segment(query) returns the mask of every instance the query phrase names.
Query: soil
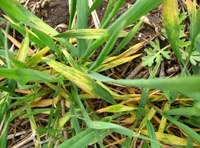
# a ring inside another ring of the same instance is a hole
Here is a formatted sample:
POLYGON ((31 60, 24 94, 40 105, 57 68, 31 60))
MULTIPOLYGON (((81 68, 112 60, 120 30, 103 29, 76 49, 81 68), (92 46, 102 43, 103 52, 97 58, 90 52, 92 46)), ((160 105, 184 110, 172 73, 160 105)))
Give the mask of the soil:
POLYGON ((69 13, 68 6, 66 2, 66 0, 54 0, 50 2, 46 4, 45 4, 43 8, 42 7, 40 12, 39 10, 36 15, 37 15, 45 21, 46 23, 55 28, 58 25, 63 23, 64 24, 68 24, 69 13))
POLYGON ((37 16, 52 27, 54 28, 59 25, 62 24, 64 24, 65 28, 68 23, 69 17, 69 9, 68 4, 66 0, 33 0, 29 2, 26 5, 27 0, 21 0, 21 3, 26 6, 29 10, 36 14, 36 16, 37 16))

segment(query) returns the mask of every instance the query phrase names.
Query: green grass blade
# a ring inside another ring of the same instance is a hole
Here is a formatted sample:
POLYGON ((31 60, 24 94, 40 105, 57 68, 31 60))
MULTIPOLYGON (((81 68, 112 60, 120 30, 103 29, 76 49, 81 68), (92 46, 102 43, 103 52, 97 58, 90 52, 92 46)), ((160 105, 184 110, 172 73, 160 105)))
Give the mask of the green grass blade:
POLYGON ((90 7, 89 11, 89 14, 97 8, 102 4, 103 0, 96 0, 92 3, 94 4, 90 7))
MULTIPOLYGON (((78 95, 78 90, 76 86, 74 85, 72 85, 72 97, 77 103, 79 107, 80 108, 83 115, 84 119, 90 120, 90 118, 87 113, 87 112, 84 107, 78 95)), ((102 141, 101 137, 97 131, 95 131, 95 136, 94 134, 95 138, 96 140, 97 138, 97 141, 100 145, 102 148, 104 147, 102 141)))
POLYGON ((99 36, 101 37, 99 38, 91 44, 88 48, 85 53, 80 59, 81 62, 85 62, 91 57, 93 52, 101 45, 105 42, 106 42, 109 36, 108 32, 106 31, 103 35, 99 36))
POLYGON ((42 40, 44 44, 50 48, 51 48, 51 50, 55 51, 58 55, 61 60, 62 58, 62 54, 60 50, 56 44, 50 36, 42 31, 35 27, 32 27, 32 29, 36 35, 40 38, 41 42, 42 40))
MULTIPOLYGON (((7 65, 8 68, 12 68, 11 61, 9 56, 8 45, 8 39, 6 36, 4 43, 4 49, 5 47, 4 54, 7 65)), ((7 23, 6 30, 6 35, 10 34, 9 33, 9 23, 7 23)))
POLYGON ((136 133, 135 132, 125 128, 125 129, 118 128, 114 128, 113 130, 112 128, 112 131, 120 134, 132 137, 140 138, 148 141, 157 142, 147 137, 140 134, 136 133))
MULTIPOLYGON (((77 0, 77 28, 79 29, 83 29, 87 28, 88 16, 88 0, 77 0)), ((78 49, 79 58, 80 56, 84 54, 87 47, 87 45, 86 40, 78 39, 77 43, 78 49)))
POLYGON ((8 105, 8 101, 6 97, 7 96, 3 97, 1 95, 0 106, 0 120, 2 123, 4 115, 8 110, 10 108, 8 107, 9 103, 8 105))
MULTIPOLYGON (((54 129, 58 130, 59 126, 59 121, 60 115, 61 105, 60 101, 56 103, 55 116, 53 125, 53 129, 54 129)), ((56 134, 53 135, 56 137, 56 134)))
POLYGON ((124 26, 125 22, 122 22, 120 26, 117 27, 119 28, 116 28, 112 35, 102 50, 95 62, 90 66, 89 71, 93 70, 101 65, 103 61, 104 61, 106 57, 109 53, 116 42, 119 34, 122 30, 124 26))
POLYGON ((9 129, 9 124, 10 122, 8 117, 9 117, 8 113, 9 115, 8 111, 5 116, 5 124, 2 131, 1 132, 0 139, 0 143, 2 147, 3 148, 7 148, 7 140, 9 129))
POLYGON ((28 113, 28 112, 20 117, 23 119, 24 118, 29 118, 27 117, 32 116, 42 113, 46 113, 50 112, 50 108, 43 108, 39 109, 32 109, 32 111, 28 113))
MULTIPOLYGON (((198 9, 197 16, 194 16, 191 21, 192 21, 191 24, 192 24, 190 28, 190 32, 191 36, 190 35, 191 41, 191 51, 192 51, 195 45, 195 41, 198 35, 199 33, 200 35, 200 9, 198 9)), ((194 15, 196 14, 191 14, 194 15)))
POLYGON ((53 123, 53 117, 55 113, 55 109, 52 105, 51 108, 50 113, 48 119, 47 129, 51 128, 51 126, 53 123))
POLYGON ((75 135, 76 135, 81 132, 80 124, 78 118, 77 117, 78 115, 76 111, 74 106, 72 104, 70 107, 70 111, 71 115, 72 115, 70 120, 72 127, 72 129, 73 127, 75 131, 75 135))
POLYGON ((0 47, 3 47, 4 43, 4 38, 1 27, 0 30, 0 47))
POLYGON ((179 108, 168 110, 170 111, 165 111, 166 114, 173 115, 189 116, 200 116, 199 111, 200 113, 200 110, 198 108, 194 107, 181 107, 183 108, 179 108))
POLYGON ((98 140, 95 138, 94 137, 95 133, 98 132, 99 138, 102 139, 110 133, 106 130, 97 130, 89 128, 89 129, 83 131, 72 138, 65 141, 61 144, 57 146, 57 148, 61 148, 65 147, 68 148, 68 147, 72 148, 76 148, 82 146, 80 147, 85 147, 89 145, 90 144, 94 143, 98 140))
POLYGON ((26 69, 14 69, 0 68, 0 76, 6 78, 22 81, 22 82, 27 81, 36 81, 40 80, 47 81, 55 81, 52 79, 53 77, 47 74, 36 70, 26 69))
POLYGON ((78 90, 76 86, 77 85, 72 84, 71 90, 72 92, 72 97, 76 102, 81 110, 82 113, 84 117, 84 119, 90 120, 90 117, 88 115, 87 111, 86 111, 84 106, 81 101, 80 97, 78 95, 78 90))
POLYGON ((126 148, 130 147, 132 139, 131 137, 127 137, 125 141, 122 145, 122 148, 126 148))
POLYGON ((137 2, 133 4, 133 6, 120 16, 120 18, 115 21, 110 27, 111 28, 118 28, 116 27, 120 25, 119 24, 125 20, 126 20, 126 25, 124 26, 128 26, 131 25, 131 24, 136 22, 139 18, 149 12, 153 9, 157 7, 163 0, 147 0, 149 1, 143 0, 138 0, 140 1, 135 1, 137 2))
POLYGON ((184 124, 178 121, 172 117, 166 114, 163 114, 169 121, 176 125, 186 133, 197 142, 200 143, 200 135, 191 129, 191 128, 184 124))
POLYGON ((142 109, 137 110, 136 117, 137 115, 137 120, 139 120, 144 116, 145 110, 145 106, 148 100, 149 90, 148 88, 144 88, 141 95, 141 99, 138 107, 142 109))
POLYGON ((187 145, 187 148, 193 148, 193 145, 192 138, 188 137, 187 143, 188 141, 187 145))
POLYGON ((196 38, 195 43, 195 47, 198 52, 200 52, 200 33, 196 38))
POLYGON ((190 118, 182 120, 185 122, 183 123, 186 123, 191 126, 191 125, 195 127, 200 128, 200 122, 199 117, 192 117, 189 119, 190 118))
MULTIPOLYGON (((73 100, 75 100, 81 110, 81 114, 82 113, 85 120, 90 120, 89 116, 88 116, 87 112, 84 107, 78 95, 78 90, 76 86, 72 84, 71 90, 72 92, 71 98, 72 96, 73 100)), ((79 125, 76 127, 74 127, 75 129, 79 127, 79 125)), ((78 121, 77 119, 76 123, 76 125, 78 121)), ((75 111, 73 108, 72 109, 75 111)), ((97 132, 96 134, 98 134, 97 132)), ((76 118, 76 115, 75 116, 76 118)), ((80 131, 79 132, 80 134, 80 131)))
POLYGON ((9 128, 9 126, 11 122, 12 121, 17 117, 24 113, 24 111, 26 107, 23 107, 15 111, 10 115, 9 111, 8 113, 7 111, 5 118, 5 123, 3 128, 1 132, 0 139, 0 143, 2 148, 7 148, 7 140, 9 128))
POLYGON ((72 29, 72 24, 75 17, 76 9, 76 4, 77 0, 70 0, 71 3, 70 8, 70 15, 68 28, 69 30, 72 29))
POLYGON ((2 144, 2 148, 6 148, 7 143, 7 139, 9 128, 9 118, 10 114, 9 103, 10 102, 7 95, 5 96, 3 97, 5 98, 1 98, 0 103, 0 108, 1 106, 0 113, 0 122, 1 120, 0 124, 2 125, 3 129, 2 131, 1 129, 0 138, 0 144, 2 144), (4 117, 4 121, 3 119, 4 117))
MULTIPOLYGON (((117 0, 109 0, 109 2, 106 8, 106 12, 105 10, 104 15, 102 19, 101 24, 103 24, 108 17, 113 8, 116 1, 117 0)), ((98 1, 99 0, 97 0, 97 1, 98 1)))
MULTIPOLYGON (((87 112, 84 107, 78 95, 78 91, 76 86, 73 85, 72 90, 72 95, 74 99, 77 103, 79 107, 80 108, 82 113, 84 117, 83 121, 84 120, 86 122, 87 126, 94 128, 98 128, 100 126, 105 127, 103 128, 108 128, 108 129, 110 128, 106 126, 108 125, 104 125, 105 122, 95 122, 91 120, 90 119, 90 118, 87 113, 87 112), (93 125, 95 124, 97 123, 97 127, 95 126, 93 125)), ((101 137, 97 131, 95 132, 95 136, 97 140, 102 147, 104 147, 102 141, 100 137, 101 137)), ((101 131, 104 129, 100 128, 101 131)), ((114 124, 113 125, 114 127, 114 124)))
POLYGON ((98 143, 100 146, 100 148, 105 148, 103 143, 103 139, 99 138, 101 137, 99 133, 96 131, 95 134, 95 138, 96 138, 98 143))
MULTIPOLYGON (((50 50, 54 50, 60 57, 62 59, 61 53, 57 46, 54 42, 52 38, 48 35, 42 31, 40 30, 32 24, 27 22, 27 21, 22 22, 24 23, 32 28, 33 31, 36 35, 36 37, 34 37, 30 35, 30 39, 33 39, 37 45, 39 43, 39 44, 45 46, 43 45, 48 46, 52 49, 50 50), (39 42, 38 41, 38 36, 39 38, 39 42)), ((26 31, 20 27, 20 26, 13 23, 12 23, 14 27, 16 27, 17 30, 21 33, 25 35, 25 33, 26 31)), ((19 11, 23 12, 20 9, 19 10, 19 11)), ((21 21, 23 20, 19 20, 17 21, 21 21)), ((9 4, 12 5, 13 7, 13 4, 9 4)), ((38 25, 37 22, 36 24, 38 25)), ((18 7, 16 8, 18 9, 18 7)))
MULTIPOLYGON (((139 104, 139 108, 145 109, 145 106, 148 101, 149 89, 150 88, 144 88, 142 92, 142 94, 141 99, 139 104)), ((156 77, 155 76, 159 68, 160 64, 158 62, 153 69, 150 74, 150 78, 156 77)), ((141 118, 144 114, 145 113, 144 110, 138 110, 136 116, 137 114, 137 120, 140 120, 141 118)))
MULTIPOLYGON (((76 86, 72 84, 72 89, 71 87, 72 94, 70 94, 71 98, 76 101, 76 102, 81 110, 81 112, 83 115, 83 117, 89 119, 89 117, 80 99, 78 95, 78 91, 76 86)), ((70 105, 70 110, 72 115, 71 119, 71 123, 74 129, 75 129, 76 135, 81 132, 81 127, 80 129, 79 121, 77 117, 78 117, 77 111, 75 111, 79 108, 76 108, 76 110, 73 104, 70 105)))
POLYGON ((73 58, 71 56, 66 50, 64 50, 62 51, 67 60, 71 66, 77 69, 79 69, 81 68, 77 65, 77 61, 76 63, 73 58))
MULTIPOLYGON (((7 65, 8 68, 11 69, 12 69, 13 65, 12 66, 11 60, 8 49, 8 39, 6 36, 4 46, 5 50, 4 48, 4 54, 7 65)), ((13 91, 14 93, 14 91, 16 87, 16 82, 14 80, 10 79, 8 81, 8 89, 10 89, 12 93, 13 91)), ((8 35, 9 34, 9 30, 10 26, 8 22, 7 24, 6 29, 6 35, 8 35)))
MULTIPOLYGON (((97 39, 106 32, 106 29, 76 29, 74 30, 70 30, 66 32, 62 33, 59 34, 54 37, 58 37, 73 38, 82 39, 86 39, 88 40, 93 39, 97 39)), ((122 31, 119 35, 118 37, 123 37, 127 35, 127 32, 126 31, 122 31)))
POLYGON ((160 148, 160 145, 158 143, 159 143, 156 136, 155 131, 153 126, 149 120, 147 120, 146 123, 146 125, 150 138, 154 140, 155 141, 157 141, 157 143, 154 142, 151 142, 151 147, 156 148, 160 148))
POLYGON ((28 20, 26 16, 19 8, 14 5, 13 4, 13 0, 12 2, 9 0, 1 0, 0 3, 0 8, 10 16, 10 17, 22 22, 24 22, 28 25, 30 25, 30 21, 28 20))
POLYGON ((147 111, 147 115, 146 113, 145 115, 139 126, 138 131, 141 131, 146 125, 147 120, 151 120, 154 116, 156 114, 156 110, 152 107, 151 109, 147 111))
POLYGON ((119 50, 120 52, 122 48, 123 49, 132 39, 135 35, 142 24, 143 22, 143 20, 142 20, 136 24, 129 32, 126 37, 122 40, 115 50, 113 51, 111 55, 113 55, 119 52, 119 50))
POLYGON ((112 10, 109 14, 105 21, 105 22, 102 23, 100 27, 100 28, 104 28, 107 27, 107 26, 111 21, 114 17, 117 12, 122 5, 124 1, 125 0, 118 0, 112 10))
POLYGON ((189 93, 193 93, 200 92, 199 86, 200 82, 200 76, 196 76, 183 78, 168 78, 164 79, 162 78, 148 79, 144 79, 126 80, 121 79, 119 80, 115 80, 96 73, 94 72, 92 72, 87 75, 96 80, 98 80, 104 82, 109 82, 119 84, 126 86, 131 86, 148 88, 165 90, 169 90, 175 92, 189 93))
POLYGON ((153 142, 154 142, 156 141, 152 140, 145 136, 139 134, 131 130, 129 130, 129 129, 119 125, 107 122, 97 121, 85 120, 85 121, 90 128, 99 130, 103 130, 107 129, 107 130, 109 129, 114 132, 118 132, 117 133, 133 137, 138 137, 142 139, 149 140, 153 142))
MULTIPOLYGON (((45 47, 45 44, 34 34, 32 34, 34 33, 30 31, 28 35, 29 35, 28 38, 29 36, 29 40, 33 42, 37 45, 41 47, 45 47)), ((19 26, 21 25, 17 24, 16 20, 14 23, 13 19, 11 23, 10 21, 11 28, 12 27, 15 29, 24 36, 26 35, 26 30, 22 27, 24 26, 19 26)))

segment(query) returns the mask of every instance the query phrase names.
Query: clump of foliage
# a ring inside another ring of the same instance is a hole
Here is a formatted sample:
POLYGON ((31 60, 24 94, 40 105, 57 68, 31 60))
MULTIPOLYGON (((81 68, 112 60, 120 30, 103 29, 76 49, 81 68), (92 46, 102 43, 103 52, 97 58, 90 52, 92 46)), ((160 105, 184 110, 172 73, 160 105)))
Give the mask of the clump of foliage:
POLYGON ((200 76, 198 75, 199 67, 199 60, 194 58, 195 54, 199 54, 200 24, 200 10, 196 6, 196 1, 186 0, 183 1, 187 8, 187 12, 190 22, 189 44, 185 44, 184 36, 180 36, 182 29, 180 26, 180 20, 177 1, 165 0, 139 0, 134 3, 132 7, 115 20, 113 19, 124 2, 123 0, 109 0, 106 10, 99 29, 89 29, 87 24, 89 14, 93 12, 103 1, 98 0, 94 1, 92 7, 88 9, 88 0, 71 0, 70 18, 68 31, 60 34, 37 17, 20 4, 17 0, 0 0, 0 7, 5 13, 4 18, 0 18, 6 25, 5 29, 0 29, 0 138, 1 147, 6 147, 10 124, 16 119, 29 119, 32 134, 30 138, 34 141, 35 147, 85 147, 92 144, 103 147, 118 144, 122 147, 133 147, 139 138, 144 141, 144 146, 149 144, 153 147, 161 147, 162 143, 167 143, 173 146, 200 146, 200 134, 195 129, 199 128, 199 112, 200 88, 199 90, 200 76), (143 22, 138 20, 163 2, 163 20, 169 46, 161 48, 158 41, 150 42, 151 48, 146 49, 147 56, 143 57, 144 65, 152 66, 155 61, 156 66, 148 79, 115 79, 100 73, 128 62, 140 56, 134 53, 141 48, 141 42, 126 50, 124 48, 131 40, 137 32, 143 22), (182 67, 181 73, 179 78, 154 78, 163 57, 169 60, 169 51, 170 46, 176 56, 182 67), (133 91, 137 87, 142 88, 141 94, 119 94, 115 86, 128 86, 133 91), (37 115, 48 114, 47 124, 41 127, 36 123, 37 115), (22 42, 16 41, 10 33, 10 28, 17 30, 24 38, 22 42), (100 99, 107 104, 96 111, 93 105, 100 99), (107 135, 119 140, 106 145, 103 140, 107 135), (101 46, 100 53, 94 61, 89 60, 101 46), (192 77, 188 68, 191 61, 193 65, 192 67, 193 73, 197 75, 192 77), (15 46, 13 50, 9 50, 10 46, 8 44, 9 40, 15 46), (122 41, 115 47, 118 37, 123 37, 122 41), (126 27, 135 24, 129 32, 125 31, 126 27), (72 38, 76 40, 76 44, 71 43, 72 38), (188 54, 186 57, 182 56, 183 52, 188 54), (104 113, 104 116, 100 116, 99 113, 104 113), (106 84, 112 84, 112 88, 106 84), (138 99, 139 97, 139 101, 133 102, 138 99), (195 59, 195 62, 190 59, 195 59))

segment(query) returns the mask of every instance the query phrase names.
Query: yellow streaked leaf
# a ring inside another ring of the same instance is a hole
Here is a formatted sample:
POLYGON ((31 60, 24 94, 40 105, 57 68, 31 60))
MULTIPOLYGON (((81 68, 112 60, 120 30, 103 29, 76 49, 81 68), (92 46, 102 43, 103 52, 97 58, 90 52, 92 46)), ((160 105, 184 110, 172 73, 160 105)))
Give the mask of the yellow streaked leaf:
POLYGON ((170 27, 166 25, 168 24, 170 25, 171 23, 174 27, 174 25, 178 25, 179 24, 178 9, 178 4, 177 0, 172 1, 170 0, 164 0, 164 8, 163 13, 165 17, 164 20, 165 18, 166 22, 165 21, 166 27, 170 27))
POLYGON ((123 138, 121 139, 116 139, 116 141, 108 144, 108 145, 105 146, 105 148, 109 148, 110 147, 111 148, 116 146, 114 145, 120 144, 118 145, 122 145, 126 139, 127 138, 123 138))
POLYGON ((16 60, 17 59, 22 62, 24 62, 27 56, 29 47, 29 43, 28 30, 26 30, 26 35, 23 41, 22 42, 18 52, 16 56, 16 60))
MULTIPOLYGON (((167 118, 163 116, 162 115, 161 121, 159 127, 159 132, 164 132, 167 122, 167 118)), ((166 102, 164 106, 164 111, 168 111, 170 108, 171 107, 171 103, 170 102, 166 102)))
MULTIPOLYGON (((159 132, 155 132, 156 134, 157 139, 160 141, 175 145, 183 146, 187 146, 188 142, 187 139, 181 138, 174 135, 167 134, 159 132)), ((142 130, 141 133, 145 135, 148 135, 148 131, 146 130, 142 130)), ((196 146, 200 146, 199 144, 193 143, 195 147, 196 146)))
POLYGON ((142 49, 142 47, 146 44, 148 43, 145 41, 141 41, 143 42, 138 43, 135 45, 131 47, 127 50, 119 55, 112 59, 113 60, 120 58, 127 57, 133 54, 134 54, 141 49, 142 49))
POLYGON ((39 61, 40 63, 41 59, 50 49, 49 47, 46 47, 44 48, 34 55, 25 63, 26 67, 30 67, 36 65, 39 61))
POLYGON ((176 55, 181 62, 182 62, 182 58, 181 53, 179 47, 179 39, 180 35, 179 30, 179 19, 178 4, 177 0, 164 0, 163 3, 163 18, 164 24, 168 38, 169 43, 170 43, 173 50, 176 55))
POLYGON ((120 104, 118 104, 116 105, 108 106, 108 107, 97 110, 98 113, 107 112, 116 113, 117 112, 130 111, 138 109, 136 107, 132 107, 120 104))
POLYGON ((45 99, 41 100, 35 103, 31 104, 31 107, 46 107, 52 105, 52 99, 45 99))
POLYGON ((115 101, 109 92, 101 86, 88 76, 84 73, 81 71, 69 66, 67 66, 63 64, 56 61, 52 60, 46 58, 46 63, 55 70, 64 76, 69 80, 75 84, 81 89, 89 94, 94 95, 94 94, 99 97, 110 103, 114 104, 116 103, 115 101))
POLYGON ((67 113, 61 118, 60 117, 58 124, 59 122, 59 129, 62 129, 63 127, 66 123, 71 117, 71 113, 69 112, 67 113))
POLYGON ((96 70, 99 72, 105 71, 105 70, 113 68, 128 62, 140 56, 142 54, 136 54, 138 55, 134 55, 129 57, 117 59, 115 61, 107 62, 106 63, 99 66, 96 70))
POLYGON ((123 124, 131 124, 137 119, 136 114, 135 112, 131 112, 131 117, 125 119, 121 121, 123 124))
POLYGON ((57 104, 60 99, 60 95, 59 95, 53 99, 53 105, 56 109, 57 105, 57 104))

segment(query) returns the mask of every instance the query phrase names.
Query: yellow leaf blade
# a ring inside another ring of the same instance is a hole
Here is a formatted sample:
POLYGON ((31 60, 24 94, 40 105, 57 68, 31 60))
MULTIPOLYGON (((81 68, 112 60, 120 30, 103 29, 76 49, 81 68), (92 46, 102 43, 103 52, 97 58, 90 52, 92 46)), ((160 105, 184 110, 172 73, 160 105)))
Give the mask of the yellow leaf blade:
POLYGON ((119 112, 130 111, 137 109, 136 107, 132 107, 120 104, 116 104, 118 105, 114 105, 110 106, 100 109, 97 111, 98 113, 107 112, 115 113, 119 112))

